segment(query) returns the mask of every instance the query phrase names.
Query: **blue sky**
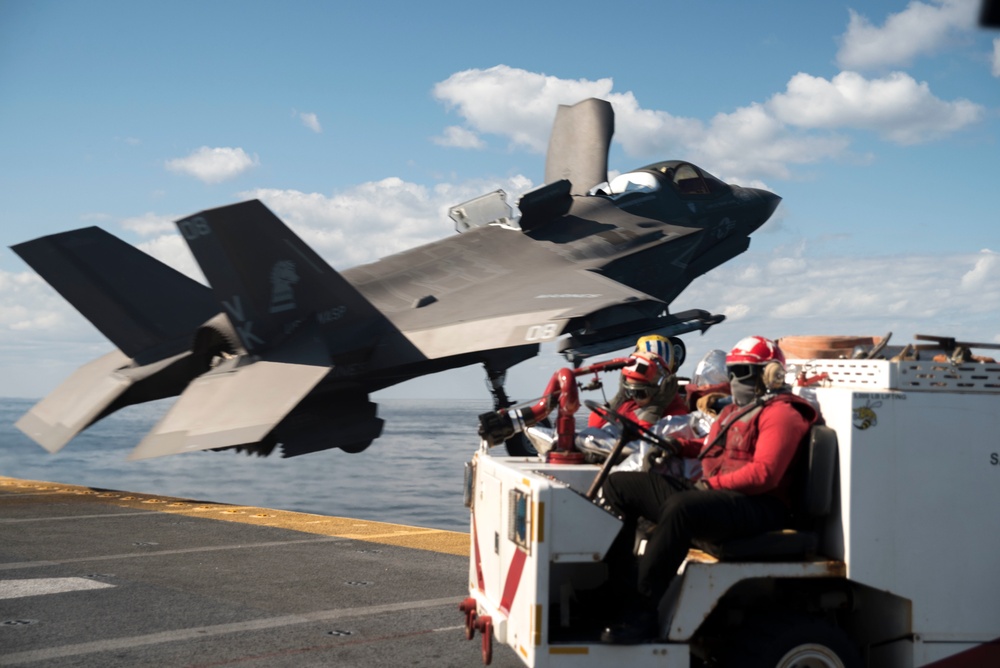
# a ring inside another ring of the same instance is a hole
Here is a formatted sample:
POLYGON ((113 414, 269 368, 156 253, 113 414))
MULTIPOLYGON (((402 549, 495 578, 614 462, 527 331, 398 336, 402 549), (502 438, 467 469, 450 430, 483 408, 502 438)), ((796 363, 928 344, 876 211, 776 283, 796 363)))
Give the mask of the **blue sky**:
MULTIPOLYGON (((600 3, 381 2, 377 10, 361 2, 70 2, 0 0, 0 231, 4 245, 95 223, 195 277, 201 276, 171 222, 192 212, 255 197, 261 198, 334 266, 342 269, 454 233, 446 208, 501 186, 515 197, 541 183, 547 138, 556 106, 593 96, 611 100, 617 116, 610 166, 615 173, 663 159, 688 159, 727 181, 768 188, 785 198, 773 219, 755 235, 750 251, 694 283, 672 306, 726 313, 728 322, 688 342, 692 357, 752 334, 881 334, 892 329, 900 341, 920 332, 1000 343, 1000 216, 996 184, 1000 169, 1000 32, 977 28, 978 1, 874 2, 737 1, 600 3)), ((8 249, 0 258, 0 396, 41 396, 82 363, 110 349, 103 338, 8 249)), ((390 390, 397 395, 468 396, 483 387, 480 369, 452 372, 390 390)), ((510 386, 518 398, 532 397, 562 360, 548 351, 511 371, 510 386)))

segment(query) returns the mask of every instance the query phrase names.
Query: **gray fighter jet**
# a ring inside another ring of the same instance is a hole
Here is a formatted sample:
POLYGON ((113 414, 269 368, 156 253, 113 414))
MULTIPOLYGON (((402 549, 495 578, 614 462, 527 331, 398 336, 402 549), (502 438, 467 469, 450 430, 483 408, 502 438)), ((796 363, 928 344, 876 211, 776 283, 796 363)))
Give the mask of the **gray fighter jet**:
POLYGON ((607 157, 614 125, 610 103, 590 99, 558 109, 548 150, 544 186, 521 197, 516 216, 500 190, 455 207, 450 212, 460 234, 338 273, 257 200, 204 211, 176 222, 211 287, 197 283, 95 226, 52 235, 13 246, 14 250, 118 347, 115 351, 83 366, 20 419, 16 426, 49 451, 57 451, 84 428, 124 406, 179 394, 179 399, 130 455, 138 459, 198 450, 228 448, 266 454, 279 445, 284 457, 333 448, 359 452, 380 435, 383 423, 369 393, 418 376, 467 365, 482 363, 492 384, 496 408, 510 404, 502 388, 506 369, 537 354, 541 343, 554 340, 572 362, 631 346, 638 336, 657 332, 672 337, 710 327, 723 317, 698 310, 671 314, 667 306, 692 280, 748 249, 749 235, 769 218, 781 199, 768 191, 729 185, 684 161, 659 162, 608 180, 607 157))

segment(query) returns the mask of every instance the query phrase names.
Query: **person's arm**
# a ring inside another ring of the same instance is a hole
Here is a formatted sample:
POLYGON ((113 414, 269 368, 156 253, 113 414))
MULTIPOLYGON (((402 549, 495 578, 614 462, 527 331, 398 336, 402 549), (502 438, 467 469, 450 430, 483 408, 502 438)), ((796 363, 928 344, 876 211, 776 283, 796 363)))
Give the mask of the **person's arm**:
POLYGON ((716 420, 711 426, 708 434, 702 438, 672 437, 677 443, 681 451, 681 457, 688 459, 697 459, 706 443, 712 442, 720 428, 721 420, 716 420))
POLYGON ((761 494, 776 489, 793 460, 799 444, 809 429, 809 421, 788 403, 774 403, 763 410, 758 421, 758 433, 753 459, 737 470, 708 479, 707 484, 713 489, 729 489, 749 494, 761 494))

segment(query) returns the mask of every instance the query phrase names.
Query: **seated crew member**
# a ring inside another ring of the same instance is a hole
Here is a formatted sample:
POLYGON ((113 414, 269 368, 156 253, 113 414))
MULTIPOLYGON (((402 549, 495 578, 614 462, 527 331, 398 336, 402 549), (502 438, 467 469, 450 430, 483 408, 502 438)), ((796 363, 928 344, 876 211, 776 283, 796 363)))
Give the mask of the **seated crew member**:
MULTIPOLYGON (((678 383, 675 375, 676 363, 673 347, 665 337, 654 335, 640 338, 630 358, 633 362, 621 370, 619 391, 609 403, 612 409, 633 419, 642 426, 651 427, 666 414, 680 414, 688 412, 685 402, 678 394, 678 383)), ((605 421, 595 413, 591 413, 587 427, 602 427, 605 421)))
POLYGON ((725 358, 734 402, 723 409, 705 439, 675 439, 684 456, 701 456, 704 475, 697 483, 649 472, 620 472, 611 474, 602 488, 604 502, 626 522, 606 558, 610 571, 610 585, 618 596, 624 596, 630 606, 619 622, 605 629, 600 639, 608 643, 637 643, 657 635, 656 607, 695 539, 724 540, 782 528, 789 521, 789 491, 792 483, 791 464, 802 441, 819 416, 814 406, 794 395, 784 383, 784 355, 773 341, 757 336, 741 339, 725 358), (637 563, 632 551, 637 522, 641 517, 656 524, 637 563))

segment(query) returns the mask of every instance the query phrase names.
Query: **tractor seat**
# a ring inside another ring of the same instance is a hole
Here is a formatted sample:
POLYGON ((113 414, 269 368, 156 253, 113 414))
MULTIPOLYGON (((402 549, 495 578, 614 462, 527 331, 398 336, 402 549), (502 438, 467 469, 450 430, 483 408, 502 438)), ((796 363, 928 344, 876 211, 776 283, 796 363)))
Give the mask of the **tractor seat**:
POLYGON ((824 425, 815 425, 810 429, 805 456, 793 464, 803 468, 798 479, 801 483, 798 488, 792 490, 794 502, 792 524, 795 528, 772 531, 752 536, 716 542, 695 541, 695 547, 722 561, 780 561, 809 559, 816 555, 819 543, 819 528, 822 520, 831 513, 837 457, 837 436, 834 430, 824 425))

